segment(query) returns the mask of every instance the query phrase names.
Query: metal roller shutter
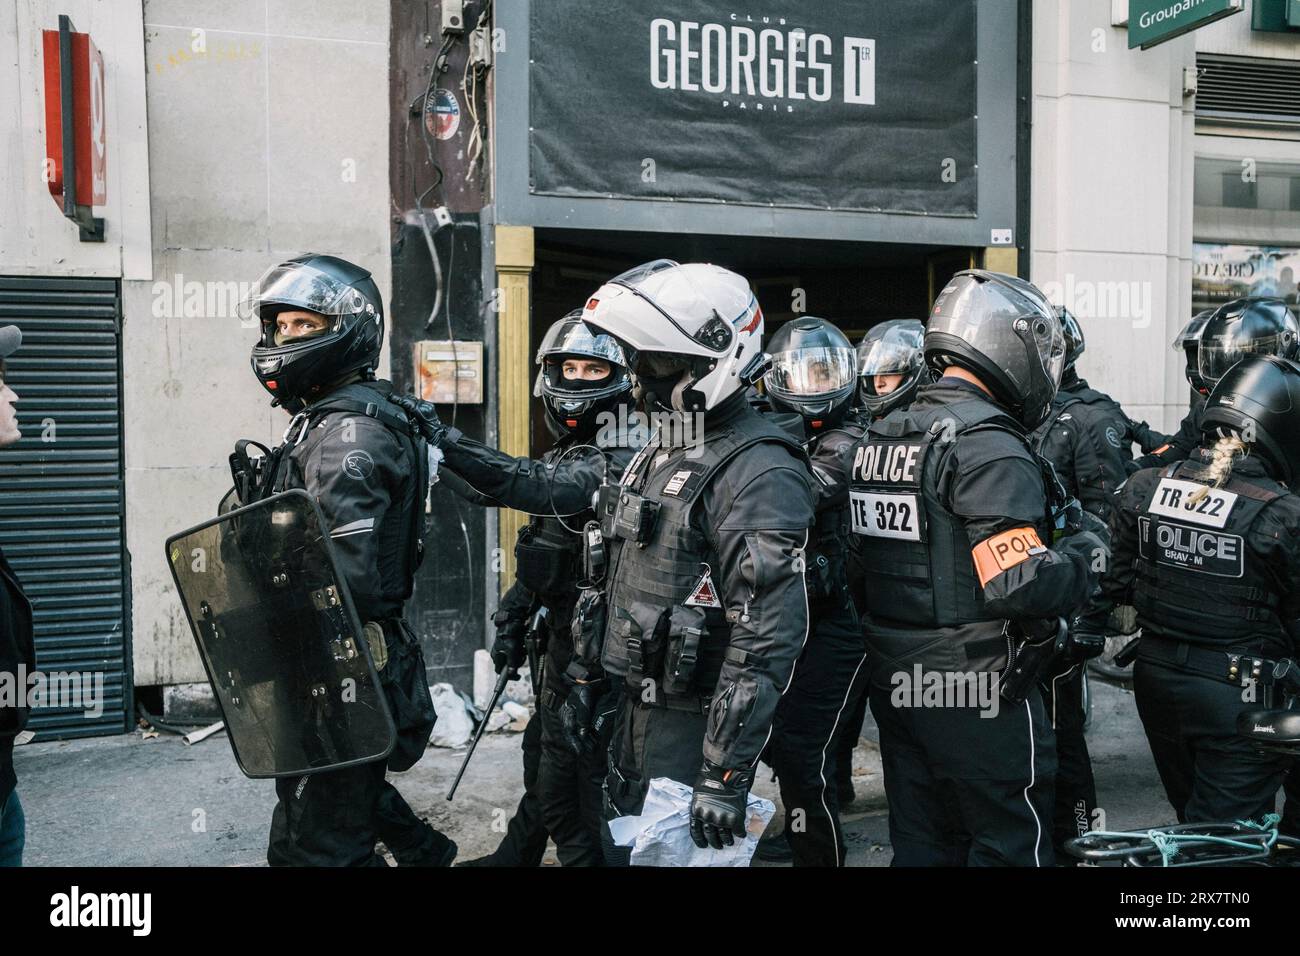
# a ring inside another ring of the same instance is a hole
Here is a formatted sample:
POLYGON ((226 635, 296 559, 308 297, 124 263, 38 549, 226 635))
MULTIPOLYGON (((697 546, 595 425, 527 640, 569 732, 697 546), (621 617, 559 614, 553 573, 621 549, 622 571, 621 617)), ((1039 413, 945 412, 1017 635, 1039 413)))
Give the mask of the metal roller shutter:
POLYGON ((23 439, 0 453, 0 543, 34 605, 37 666, 40 671, 103 675, 102 715, 87 717, 82 706, 33 709, 29 726, 42 739, 116 733, 127 731, 133 690, 130 673, 126 554, 123 527, 124 495, 120 386, 120 304, 117 280, 111 279, 0 277, 0 324, 16 324, 23 332, 23 346, 7 360, 7 380, 19 396, 18 413, 23 439))

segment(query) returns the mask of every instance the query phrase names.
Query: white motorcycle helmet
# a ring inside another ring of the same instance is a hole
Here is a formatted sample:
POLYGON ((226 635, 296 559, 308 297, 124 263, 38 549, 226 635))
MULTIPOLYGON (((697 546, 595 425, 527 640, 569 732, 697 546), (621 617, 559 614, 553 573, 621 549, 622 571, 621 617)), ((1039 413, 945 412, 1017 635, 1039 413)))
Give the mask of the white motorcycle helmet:
POLYGON ((769 359, 762 351, 763 317, 757 301, 744 277, 709 263, 680 263, 662 258, 639 266, 606 282, 588 299, 582 318, 592 329, 611 335, 622 343, 631 369, 648 404, 683 412, 704 412, 714 408, 730 396, 745 389, 762 377, 769 359))

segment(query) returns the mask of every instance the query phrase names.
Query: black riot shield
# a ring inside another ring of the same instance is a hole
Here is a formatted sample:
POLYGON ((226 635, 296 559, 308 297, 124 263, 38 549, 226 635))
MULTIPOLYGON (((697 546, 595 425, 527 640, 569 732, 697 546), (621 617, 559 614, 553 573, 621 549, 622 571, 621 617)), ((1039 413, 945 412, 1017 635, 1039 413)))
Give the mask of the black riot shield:
POLYGON ((394 724, 346 586, 336 570, 329 538, 316 503, 302 490, 291 490, 229 513, 167 539, 167 558, 205 667, 223 715, 235 757, 244 774, 253 778, 297 776, 386 758, 396 742, 394 724))

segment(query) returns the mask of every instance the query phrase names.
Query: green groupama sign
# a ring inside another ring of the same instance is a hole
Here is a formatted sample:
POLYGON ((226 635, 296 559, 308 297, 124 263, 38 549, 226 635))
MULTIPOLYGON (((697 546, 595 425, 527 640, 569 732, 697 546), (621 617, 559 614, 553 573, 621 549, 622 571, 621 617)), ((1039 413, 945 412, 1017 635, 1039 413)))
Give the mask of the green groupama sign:
POLYGON ((1129 0, 1128 47, 1146 49, 1243 10, 1244 0, 1129 0))

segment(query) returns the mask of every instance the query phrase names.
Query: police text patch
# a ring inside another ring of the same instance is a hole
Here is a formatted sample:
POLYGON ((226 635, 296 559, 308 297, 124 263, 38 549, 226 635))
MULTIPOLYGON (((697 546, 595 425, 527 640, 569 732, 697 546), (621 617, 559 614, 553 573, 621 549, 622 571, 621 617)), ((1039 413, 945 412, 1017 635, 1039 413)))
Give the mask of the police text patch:
POLYGON ((1185 525, 1143 515, 1139 519, 1139 554, 1145 560, 1166 566, 1209 575, 1238 578, 1244 575, 1244 542, 1242 536, 1185 525))
POLYGON ((1155 490, 1151 503, 1148 508, 1149 512, 1207 527, 1223 528, 1238 497, 1237 493, 1211 488, 1201 483, 1165 477, 1161 479, 1155 490), (1198 500, 1191 499, 1201 492, 1207 492, 1198 500))

